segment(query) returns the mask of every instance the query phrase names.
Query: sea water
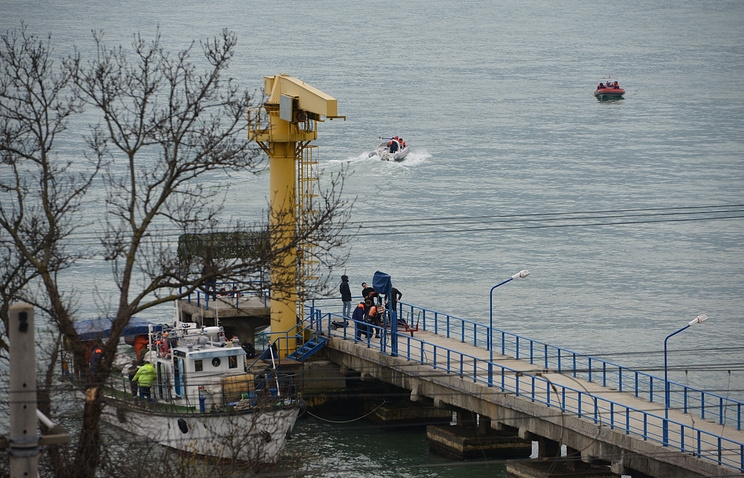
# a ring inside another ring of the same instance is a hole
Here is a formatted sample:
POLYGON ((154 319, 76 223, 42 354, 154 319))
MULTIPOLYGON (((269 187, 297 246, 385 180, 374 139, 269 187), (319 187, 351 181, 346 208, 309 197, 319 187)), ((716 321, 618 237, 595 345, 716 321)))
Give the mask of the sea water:
MULTIPOLYGON (((239 44, 230 72, 244 88, 260 93, 264 76, 288 73, 337 98, 339 114, 347 118, 320 123, 317 155, 324 178, 344 170, 348 175, 343 195, 355 200, 350 230, 361 228, 349 245, 349 263, 334 275, 348 274, 355 296, 378 269, 389 274, 406 301, 485 324, 492 313, 496 327, 659 375, 663 374, 663 339, 703 312, 711 319, 671 338, 669 360, 673 380, 744 399, 742 314, 744 302, 744 93, 739 84, 744 76, 744 3, 736 1, 702 2, 665 2, 617 1, 612 3, 551 1, 269 2, 86 2, 4 0, 0 5, 0 24, 4 32, 25 22, 34 34, 52 33, 55 53, 65 56, 76 46, 84 55, 92 52, 92 31, 103 31, 107 43, 128 45, 137 32, 151 39, 159 27, 164 43, 174 50, 229 29, 238 34, 239 44), (413 151, 401 164, 367 158, 381 136, 402 135, 413 151), (628 92, 621 101, 599 102, 591 95, 597 83, 609 75, 628 92), (530 275, 493 290, 493 311, 489 307, 489 290, 524 268, 530 275)), ((351 476, 379 476, 381 463, 391 476, 449 476, 441 467, 420 468, 419 464, 439 464, 419 439, 398 440, 395 434, 363 426, 336 426, 313 421, 301 423, 288 454, 320 450, 319 466, 328 470, 341 466, 351 476)), ((268 172, 206 177, 205 186, 227 191, 226 219, 249 221, 260 219, 269 197, 268 172)), ((111 288, 109 268, 91 260, 76 277, 85 314, 95 315, 93 290, 111 288)), ((169 310, 151 312, 152 318, 169 319, 169 310)))

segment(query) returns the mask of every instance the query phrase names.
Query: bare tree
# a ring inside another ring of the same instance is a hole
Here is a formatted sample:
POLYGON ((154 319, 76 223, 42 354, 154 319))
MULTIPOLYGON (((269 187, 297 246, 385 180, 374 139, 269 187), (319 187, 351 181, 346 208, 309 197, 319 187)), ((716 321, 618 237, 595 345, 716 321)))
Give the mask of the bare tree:
MULTIPOLYGON (((74 460, 56 469, 59 476, 94 476, 100 463, 102 388, 112 368, 119 339, 131 317, 145 310, 181 298, 215 280, 242 279, 270 266, 287 251, 310 242, 321 264, 330 270, 344 262, 342 230, 349 216, 350 204, 341 199, 344 173, 331 178, 330 187, 320 195, 319 208, 299 232, 289 216, 264 223, 294 231, 294 240, 278 249, 268 225, 247 226, 222 223, 223 195, 203 187, 199 178, 212 172, 259 171, 263 165, 259 150, 248 141, 244 130, 246 110, 253 100, 224 75, 235 51, 236 36, 229 31, 196 47, 196 43, 172 56, 163 47, 159 33, 149 42, 136 35, 130 52, 121 47, 107 48, 100 33, 94 35, 96 57, 84 63, 78 55, 67 58, 59 69, 53 69, 50 43, 37 40, 22 28, 4 36, 0 57, 3 79, 0 85, 0 155, 12 174, 0 175, 0 253, 8 255, 0 275, 14 279, 2 287, 3 301, 24 299, 44 309, 72 349, 74 363, 86 385, 86 397, 74 460), (104 225, 94 229, 101 247, 97 255, 110 264, 117 293, 111 306, 112 330, 94 374, 88 372, 83 345, 74 328, 76 311, 70 286, 58 277, 61 271, 75 266, 83 254, 75 249, 74 231, 96 219, 104 225), (213 232, 254 234, 260 232, 250 254, 221 258, 206 268, 199 254, 177 254, 175 235, 213 232), (63 132, 71 115, 80 112, 82 105, 97 121, 85 138, 87 151, 85 167, 55 155, 55 137, 63 132), (105 190, 104 203, 80 213, 93 191, 105 190), (199 61, 191 59, 196 49, 202 52, 199 61)), ((272 290, 297 287, 293 281, 271 283, 272 290)), ((324 289, 322 281, 312 287, 324 289)))
POLYGON ((81 225, 79 213, 82 199, 98 171, 98 164, 93 160, 83 172, 73 172, 71 162, 56 159, 53 149, 57 137, 66 131, 70 117, 80 112, 81 102, 68 94, 77 60, 71 57, 64 68, 56 68, 51 57, 50 37, 43 41, 29 34, 24 24, 19 29, 2 36, 0 56, 0 161, 4 170, 0 183, 0 256, 3 266, 0 271, 2 306, 0 313, 7 331, 7 309, 14 298, 44 306, 58 300, 61 309, 70 309, 61 296, 39 304, 26 292, 32 280, 38 278, 45 283, 52 283, 56 273, 68 267, 79 257, 64 247, 64 242, 81 225))

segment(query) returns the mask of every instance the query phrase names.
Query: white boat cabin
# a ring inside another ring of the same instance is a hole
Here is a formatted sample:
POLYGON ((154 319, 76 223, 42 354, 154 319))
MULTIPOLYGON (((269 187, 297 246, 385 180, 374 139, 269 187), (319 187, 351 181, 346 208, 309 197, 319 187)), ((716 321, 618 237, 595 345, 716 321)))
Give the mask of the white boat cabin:
POLYGON ((246 373, 246 353, 237 342, 227 341, 222 327, 198 327, 196 323, 176 322, 172 331, 176 337, 168 336, 161 337, 157 345, 157 352, 151 351, 146 358, 152 362, 157 371, 157 383, 153 385, 153 392, 157 398, 185 406, 198 407, 203 411, 222 406, 249 396, 250 392, 254 390, 254 375, 246 373))

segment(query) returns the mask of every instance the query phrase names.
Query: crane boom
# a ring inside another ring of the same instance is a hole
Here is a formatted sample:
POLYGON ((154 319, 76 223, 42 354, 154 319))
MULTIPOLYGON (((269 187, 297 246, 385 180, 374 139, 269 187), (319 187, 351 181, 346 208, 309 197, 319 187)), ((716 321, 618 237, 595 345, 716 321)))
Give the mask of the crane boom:
POLYGON ((264 91, 269 92, 269 97, 266 103, 275 104, 280 103, 280 96, 283 95, 299 98, 299 108, 306 111, 330 118, 337 117, 337 100, 329 95, 323 92, 299 79, 283 74, 280 75, 264 77, 264 91))

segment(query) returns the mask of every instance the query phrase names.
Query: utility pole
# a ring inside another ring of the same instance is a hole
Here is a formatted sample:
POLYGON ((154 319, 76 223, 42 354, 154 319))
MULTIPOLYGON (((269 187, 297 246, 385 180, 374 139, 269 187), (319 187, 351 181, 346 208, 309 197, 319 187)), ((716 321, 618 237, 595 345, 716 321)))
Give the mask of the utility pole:
POLYGON ((10 404, 10 434, 9 438, 10 462, 10 478, 38 477, 39 441, 37 414, 37 400, 35 358, 34 307, 25 303, 17 303, 10 306, 9 311, 10 371, 10 404))

